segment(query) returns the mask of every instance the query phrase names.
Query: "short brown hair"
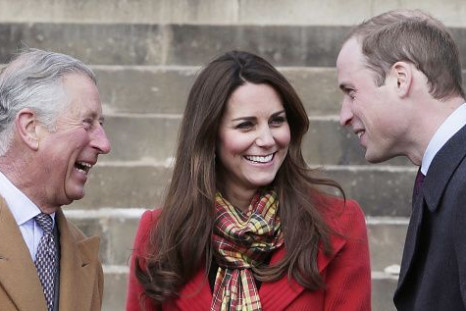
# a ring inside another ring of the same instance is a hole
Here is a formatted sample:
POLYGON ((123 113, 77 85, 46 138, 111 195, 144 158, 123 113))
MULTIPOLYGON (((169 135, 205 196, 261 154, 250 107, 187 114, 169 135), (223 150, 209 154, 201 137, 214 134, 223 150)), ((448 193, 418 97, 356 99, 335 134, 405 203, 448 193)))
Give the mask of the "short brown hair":
POLYGON ((350 34, 350 38, 356 38, 361 44, 363 54, 366 58, 367 66, 376 73, 376 83, 381 86, 385 81, 386 74, 396 62, 401 61, 410 62, 427 77, 430 88, 430 94, 437 99, 446 99, 456 96, 464 97, 464 92, 462 86, 462 75, 458 49, 451 35, 442 23, 424 12, 417 10, 393 10, 374 17, 358 25, 350 34))

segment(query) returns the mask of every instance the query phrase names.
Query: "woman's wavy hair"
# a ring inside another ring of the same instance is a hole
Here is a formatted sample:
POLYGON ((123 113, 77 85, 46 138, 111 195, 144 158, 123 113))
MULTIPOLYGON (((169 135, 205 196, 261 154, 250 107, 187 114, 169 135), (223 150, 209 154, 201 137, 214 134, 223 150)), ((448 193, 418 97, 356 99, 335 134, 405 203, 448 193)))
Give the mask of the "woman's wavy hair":
POLYGON ((183 285, 204 265, 208 272, 212 258, 211 236, 213 231, 214 215, 214 204, 217 176, 215 154, 219 125, 228 100, 233 92, 246 83, 266 84, 274 89, 281 98, 290 128, 291 136, 288 153, 272 185, 277 193, 280 203, 279 213, 287 252, 283 259, 275 265, 254 269, 255 277, 262 281, 274 281, 286 274, 308 289, 315 290, 324 287, 323 279, 319 274, 317 264, 317 254, 320 247, 327 253, 331 253, 330 240, 331 229, 323 220, 322 212, 327 207, 320 203, 318 186, 323 185, 335 187, 344 195, 343 191, 337 183, 331 180, 313 177, 310 170, 303 157, 301 147, 302 138, 309 128, 309 120, 301 101, 294 89, 282 74, 263 58, 247 52, 231 50, 210 62, 199 74, 190 91, 182 122, 172 180, 158 222, 151 230, 145 255, 136 259, 136 274, 145 291, 145 298, 151 298, 156 305, 176 296, 183 285))

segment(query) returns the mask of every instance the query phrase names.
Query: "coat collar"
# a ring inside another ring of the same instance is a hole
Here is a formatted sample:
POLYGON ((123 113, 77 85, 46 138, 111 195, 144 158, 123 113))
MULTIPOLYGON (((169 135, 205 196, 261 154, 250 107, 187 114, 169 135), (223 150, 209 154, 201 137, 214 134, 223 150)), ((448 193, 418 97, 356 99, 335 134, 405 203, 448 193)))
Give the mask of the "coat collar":
POLYGON ((46 303, 38 275, 27 246, 12 214, 1 196, 0 198, 0 235, 1 239, 0 244, 0 284, 14 302, 18 310, 30 310, 47 311, 46 303))
POLYGON ((424 181, 422 189, 423 195, 430 211, 434 212, 439 206, 440 201, 451 177, 460 163, 466 156, 466 126, 465 126, 455 134, 439 151, 435 156, 432 162, 424 181))
POLYGON ((413 211, 408 228, 403 254, 402 261, 397 289, 395 293, 395 299, 397 298, 404 283, 407 275, 412 267, 413 263, 414 254, 420 239, 420 232, 423 216, 425 212, 424 209, 425 204, 431 212, 435 212, 440 206, 440 202, 450 180, 456 169, 466 156, 466 125, 452 137, 439 151, 434 158, 423 183, 422 189, 419 195, 413 199, 413 211))
MULTIPOLYGON (((283 310, 305 290, 302 286, 293 279, 289 279, 285 276, 274 282, 267 282, 263 283, 259 290, 259 294, 263 309, 283 310)), ((196 311, 207 310, 211 307, 212 295, 204 266, 183 288, 179 295, 181 299, 177 299, 172 302, 181 310, 191 310, 196 311)), ((321 250, 318 254, 317 261, 320 272, 323 272, 328 265, 346 244, 346 240, 342 236, 334 235, 331 240, 331 244, 333 251, 330 256, 325 256, 321 250)), ((283 247, 274 253, 271 259, 271 264, 276 263, 285 256, 287 250, 283 247)))
POLYGON ((57 221, 60 234, 60 245, 61 249, 60 268, 60 308, 68 309, 72 309, 86 301, 92 301, 92 296, 94 292, 91 290, 80 290, 79 294, 76 293, 76 289, 82 289, 91 288, 95 282, 97 277, 95 265, 99 262, 98 258, 100 239, 97 237, 86 238, 75 228, 70 225, 66 219, 61 208, 57 213, 57 221))
MULTIPOLYGON (((36 269, 21 233, 5 201, 0 196, 0 283, 16 305, 19 310, 41 310, 46 311, 46 303, 36 269)), ((73 310, 75 306, 79 306, 84 301, 92 301, 93 290, 80 290, 78 294, 75 289, 86 289, 95 284, 96 272, 95 266, 98 262, 99 237, 86 238, 75 228, 68 223, 60 208, 56 214, 56 218, 60 235, 60 307, 69 310, 73 310)))

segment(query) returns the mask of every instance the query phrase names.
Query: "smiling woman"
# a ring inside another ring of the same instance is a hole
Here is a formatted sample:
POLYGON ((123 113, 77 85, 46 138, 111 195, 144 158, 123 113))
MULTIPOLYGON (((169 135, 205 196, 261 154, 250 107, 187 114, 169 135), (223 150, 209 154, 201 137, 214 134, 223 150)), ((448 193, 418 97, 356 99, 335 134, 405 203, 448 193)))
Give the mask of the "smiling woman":
POLYGON ((218 190, 225 195, 234 206, 246 212, 252 198, 258 189, 272 183, 287 154, 290 140, 290 131, 285 112, 279 96, 274 89, 266 84, 259 84, 245 83, 233 92, 227 103, 218 131, 217 151, 219 166, 217 171, 219 179, 218 190))
POLYGON ((308 117, 296 92, 286 79, 267 61, 251 53, 231 51, 215 59, 202 70, 191 89, 182 123, 173 177, 162 209, 146 212, 143 216, 137 233, 131 267, 127 304, 127 310, 346 310, 370 310, 370 273, 367 234, 363 215, 357 203, 321 193, 317 187, 328 186, 342 190, 335 181, 315 178, 302 157, 301 141, 309 126, 308 117))

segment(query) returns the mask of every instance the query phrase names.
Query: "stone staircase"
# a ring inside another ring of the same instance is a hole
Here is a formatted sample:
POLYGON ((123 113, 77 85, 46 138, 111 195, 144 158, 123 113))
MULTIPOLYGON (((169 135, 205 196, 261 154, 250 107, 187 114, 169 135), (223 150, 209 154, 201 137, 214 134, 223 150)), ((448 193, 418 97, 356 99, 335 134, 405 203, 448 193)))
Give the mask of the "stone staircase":
POLYGON ((466 65, 465 21, 461 18, 466 12, 466 4, 459 0, 436 1, 432 0, 389 3, 374 0, 332 1, 301 0, 293 1, 263 0, 191 0, 102 0, 98 1, 76 0, 46 1, 18 0, 14 1, 0 0, 0 62, 5 62, 18 47, 27 46, 68 53, 91 65, 97 74, 106 117, 106 129, 113 147, 110 155, 101 157, 99 164, 94 168, 86 189, 86 197, 66 208, 66 215, 88 234, 101 235, 101 255, 104 263, 105 285, 104 310, 124 310, 129 256, 140 215, 146 209, 158 207, 169 180, 180 120, 189 89, 200 67, 218 54, 231 49, 242 49, 258 53, 273 63, 288 77, 302 98, 311 120, 311 128, 305 140, 304 154, 309 164, 341 183, 348 197, 356 199, 361 205, 367 217, 371 251, 373 288, 373 310, 382 311, 395 310, 391 300, 397 280, 395 265, 399 264, 410 211, 410 196, 416 168, 401 158, 377 165, 368 165, 354 136, 338 125, 338 114, 341 96, 336 84, 335 58, 350 26, 383 11, 399 7, 417 7, 433 13, 450 27, 459 45, 466 65))

